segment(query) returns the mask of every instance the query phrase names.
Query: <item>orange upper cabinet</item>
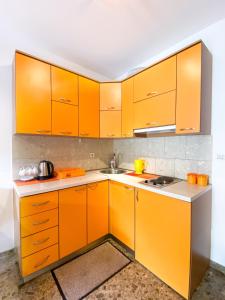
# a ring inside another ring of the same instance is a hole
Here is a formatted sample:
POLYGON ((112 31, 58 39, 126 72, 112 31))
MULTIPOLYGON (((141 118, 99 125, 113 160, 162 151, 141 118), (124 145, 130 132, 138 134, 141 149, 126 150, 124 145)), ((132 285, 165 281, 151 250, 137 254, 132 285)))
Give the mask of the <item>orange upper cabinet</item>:
POLYGON ((135 258, 153 273, 187 299, 189 295, 190 257, 191 237, 191 203, 172 198, 140 189, 138 189, 136 197, 136 221, 135 244, 135 258))
POLYGON ((68 105, 70 104, 61 103, 56 101, 52 101, 52 134, 55 135, 76 136, 78 136, 78 106, 68 105))
POLYGON ((199 43, 177 54, 177 97, 176 120, 176 133, 178 134, 197 133, 201 130, 200 126, 201 110, 201 77, 202 45, 203 44, 199 43))
POLYGON ((108 202, 108 181, 102 181, 104 182, 100 182, 89 184, 88 183, 87 190, 87 210, 88 222, 87 220, 88 226, 88 244, 108 234, 108 213, 109 209, 108 202))
POLYGON ((99 137, 100 125, 100 115, 99 108, 100 110, 99 99, 99 83, 84 77, 79 76, 79 137, 99 137))
POLYGON ((100 110, 121 110, 121 83, 100 83, 100 110))
POLYGON ((59 67, 51 66, 51 71, 52 91, 52 100, 66 103, 76 105, 78 105, 78 77, 77 75, 73 73, 60 68, 59 67))
POLYGON ((174 125, 175 123, 176 100, 176 91, 173 91, 151 98, 141 101, 134 103, 134 128, 140 128, 155 127, 169 125, 174 125))
POLYGON ((16 53, 15 62, 15 81, 16 89, 15 91, 16 103, 15 107, 16 111, 16 133, 39 134, 51 134, 51 93, 50 70, 50 65, 33 58, 27 56, 20 53, 16 53))
POLYGON ((133 77, 131 78, 126 80, 122 82, 121 86, 122 100, 122 137, 132 137, 133 135, 133 105, 134 107, 133 100, 133 77))
POLYGON ((151 97, 165 93, 176 89, 176 56, 167 59, 161 62, 134 76, 134 102, 142 100, 151 97))
POLYGON ((87 213, 86 208, 86 185, 67 189, 59 191, 59 252, 60 258, 64 257, 77 250, 83 247, 87 244, 87 221, 86 217, 87 213))
POLYGON ((119 183, 118 182, 110 181, 110 191, 109 195, 110 199, 110 233, 130 248, 134 250, 134 187, 119 183))
POLYGON ((100 111, 100 137, 105 138, 110 138, 121 137, 121 111, 100 111))

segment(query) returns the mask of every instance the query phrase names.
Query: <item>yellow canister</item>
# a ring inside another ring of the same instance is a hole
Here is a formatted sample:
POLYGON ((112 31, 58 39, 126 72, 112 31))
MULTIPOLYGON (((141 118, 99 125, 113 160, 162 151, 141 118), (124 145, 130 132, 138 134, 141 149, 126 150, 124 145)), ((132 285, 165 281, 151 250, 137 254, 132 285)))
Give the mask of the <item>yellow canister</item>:
POLYGON ((197 182, 197 180, 198 174, 194 173, 188 173, 187 176, 187 182, 190 184, 196 184, 197 182))
POLYGON ((134 162, 135 172, 137 174, 142 174, 144 169, 144 164, 145 166, 144 160, 140 159, 136 159, 134 162))

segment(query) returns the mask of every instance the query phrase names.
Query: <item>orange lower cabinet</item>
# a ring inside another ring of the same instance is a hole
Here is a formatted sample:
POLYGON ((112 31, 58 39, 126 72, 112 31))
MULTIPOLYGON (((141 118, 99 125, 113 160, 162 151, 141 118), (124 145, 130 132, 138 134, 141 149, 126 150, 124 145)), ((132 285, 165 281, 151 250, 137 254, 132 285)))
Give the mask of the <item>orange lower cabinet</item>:
POLYGON ((187 299, 189 296, 190 259, 191 235, 191 203, 183 201, 147 191, 140 189, 136 190, 136 217, 135 250, 135 256, 138 261, 162 280, 187 299))
POLYGON ((87 190, 86 185, 73 188, 69 188, 64 190, 59 191, 59 250, 60 258, 64 257, 81 248, 87 245, 87 219, 86 217, 87 213, 86 206, 87 202, 86 191, 87 190))
POLYGON ((58 244, 57 244, 50 247, 40 251, 27 257, 22 259, 22 274, 24 277, 30 275, 30 274, 35 272, 46 267, 51 264, 57 261, 58 259, 58 244))
POLYGON ((110 181, 109 195, 110 199, 110 233, 130 248, 134 250, 134 187, 119 183, 118 182, 110 181))
POLYGON ((88 227, 88 243, 90 243, 102 237, 107 234, 108 234, 108 208, 109 210, 108 203, 108 181, 105 181, 101 182, 89 184, 88 183, 87 189, 87 193, 88 227))

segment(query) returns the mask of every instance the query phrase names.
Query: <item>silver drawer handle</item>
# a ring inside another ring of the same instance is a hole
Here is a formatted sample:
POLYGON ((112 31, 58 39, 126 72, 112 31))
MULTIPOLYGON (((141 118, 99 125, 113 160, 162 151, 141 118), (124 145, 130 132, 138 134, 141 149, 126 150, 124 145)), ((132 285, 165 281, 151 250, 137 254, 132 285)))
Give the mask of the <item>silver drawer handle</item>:
POLYGON ((159 93, 156 91, 151 92, 147 93, 147 96, 155 95, 159 93))
POLYGON ((115 107, 113 106, 109 107, 106 108, 108 109, 115 109, 115 107))
POLYGON ((35 132, 40 133, 50 133, 52 131, 48 130, 42 130, 40 129, 35 132))
POLYGON ((67 135, 68 134, 69 135, 73 133, 71 132, 60 132, 60 134, 67 135))
POLYGON ((109 134, 106 136, 110 137, 114 137, 116 135, 114 134, 109 134))
POLYGON ((195 128, 181 128, 180 131, 193 130, 195 130, 195 128))
POLYGON ((50 255, 47 256, 47 257, 43 259, 43 261, 35 265, 34 268, 37 268, 44 264, 46 261, 47 263, 48 258, 49 260, 50 255))
POLYGON ((96 183, 94 184, 89 184, 88 187, 89 189, 94 190, 97 188, 98 184, 96 183))
POLYGON ((50 239, 48 236, 47 238, 33 242, 33 245, 36 246, 42 244, 46 242, 50 239))
POLYGON ((85 188, 77 189, 73 190, 76 192, 85 191, 86 190, 86 186, 85 188))
POLYGON ((44 224, 48 222, 49 222, 50 219, 49 218, 41 221, 39 221, 33 222, 34 227, 35 226, 44 224))
POLYGON ((87 133, 80 133, 80 136, 89 136, 89 134, 87 133))
POLYGON ((51 202, 49 201, 44 201, 46 202, 42 202, 32 203, 33 208, 34 207, 38 207, 41 206, 46 205, 51 202))

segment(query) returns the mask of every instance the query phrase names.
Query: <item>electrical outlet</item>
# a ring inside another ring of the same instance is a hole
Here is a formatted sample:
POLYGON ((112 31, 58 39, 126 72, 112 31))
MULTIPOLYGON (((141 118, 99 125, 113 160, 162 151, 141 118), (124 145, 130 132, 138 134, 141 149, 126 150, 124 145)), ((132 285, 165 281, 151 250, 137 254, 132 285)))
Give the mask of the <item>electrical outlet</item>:
POLYGON ((91 158, 95 158, 95 153, 89 153, 89 157, 91 158))
POLYGON ((216 159, 221 160, 225 160, 225 154, 217 154, 216 157, 216 159))

